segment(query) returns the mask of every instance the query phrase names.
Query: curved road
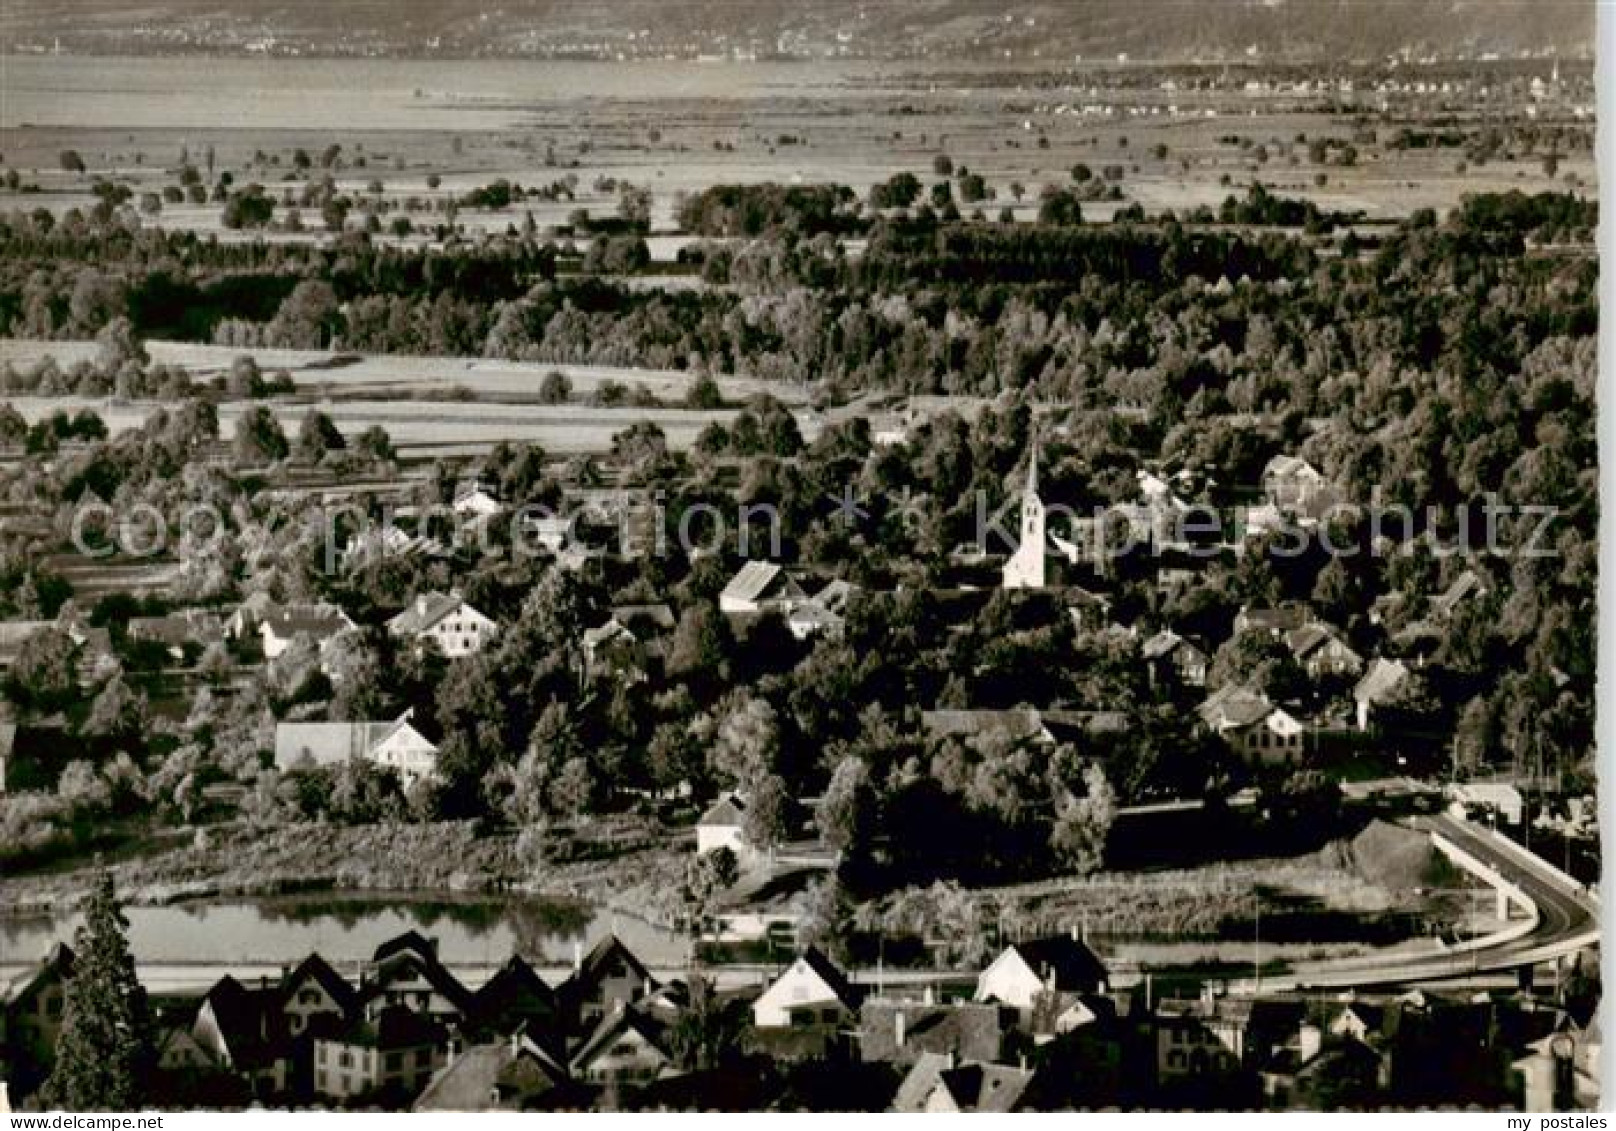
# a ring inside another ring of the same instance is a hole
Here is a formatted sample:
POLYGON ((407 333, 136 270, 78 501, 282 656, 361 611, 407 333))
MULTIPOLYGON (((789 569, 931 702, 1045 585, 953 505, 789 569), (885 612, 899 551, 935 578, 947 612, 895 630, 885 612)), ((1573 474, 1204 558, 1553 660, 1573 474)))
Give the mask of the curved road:
POLYGON ((1409 984, 1521 968, 1574 953, 1599 941, 1598 903, 1584 888, 1523 849, 1507 847, 1486 831, 1448 815, 1414 818, 1413 826, 1442 837, 1495 871, 1535 905, 1535 920, 1515 922, 1512 929, 1433 953, 1367 956, 1295 968, 1261 982, 1263 990, 1363 987, 1409 984))

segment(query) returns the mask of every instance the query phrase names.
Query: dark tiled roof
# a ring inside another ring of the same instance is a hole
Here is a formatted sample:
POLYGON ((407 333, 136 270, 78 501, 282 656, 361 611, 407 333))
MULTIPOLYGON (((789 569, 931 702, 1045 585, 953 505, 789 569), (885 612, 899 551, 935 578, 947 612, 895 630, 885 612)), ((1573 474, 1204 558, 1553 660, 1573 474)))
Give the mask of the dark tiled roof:
POLYGON ((1054 989, 1065 991, 1094 990, 1103 988, 1109 977, 1106 967, 1085 943, 1068 935, 1058 935, 1014 944, 1008 949, 1014 949, 1034 972, 1047 982, 1051 974, 1055 980, 1054 989))
POLYGON ((865 1002, 860 1013, 860 1043, 862 1060, 907 1063, 926 1053, 952 1054, 961 1059, 995 1060, 999 1056, 1009 1018, 1001 1006, 989 1003, 962 1003, 939 1005, 871 998, 865 1002), (904 1039, 900 1047, 897 1038, 898 1019, 901 1015, 903 1019, 904 1039))

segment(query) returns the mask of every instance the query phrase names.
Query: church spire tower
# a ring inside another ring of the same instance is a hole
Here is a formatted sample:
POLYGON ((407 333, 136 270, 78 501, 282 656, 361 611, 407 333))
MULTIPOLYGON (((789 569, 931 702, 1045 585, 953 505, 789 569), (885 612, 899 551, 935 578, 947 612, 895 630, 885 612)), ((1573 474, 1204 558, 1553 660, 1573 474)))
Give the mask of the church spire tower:
POLYGON ((1002 588, 1043 588, 1046 583, 1046 533, 1045 510, 1038 492, 1038 440, 1035 432, 1031 442, 1026 483, 1021 502, 1020 544, 1014 554, 1005 564, 1002 577, 1002 588))

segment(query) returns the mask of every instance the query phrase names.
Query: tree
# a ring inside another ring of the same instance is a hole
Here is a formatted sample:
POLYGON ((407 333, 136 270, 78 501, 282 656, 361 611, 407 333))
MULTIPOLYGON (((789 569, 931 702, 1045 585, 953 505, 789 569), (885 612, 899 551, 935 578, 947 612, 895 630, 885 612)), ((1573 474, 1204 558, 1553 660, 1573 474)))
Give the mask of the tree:
POLYGON ((1052 225, 1074 226, 1082 223, 1082 213, 1081 204, 1077 196, 1070 191, 1047 185, 1041 192, 1038 219, 1040 223, 1052 225))
POLYGON ((78 691, 76 657, 77 646, 69 635, 55 628, 46 628, 29 636, 20 646, 9 675, 9 691, 15 702, 43 711, 50 711, 66 705, 76 697, 78 691))
POLYGON ((86 165, 80 154, 75 150, 70 149, 62 151, 59 155, 59 164, 64 171, 76 173, 82 173, 86 171, 86 165))
POLYGON ((819 803, 816 823, 827 846, 845 855, 857 853, 866 847, 872 819, 874 797, 870 784, 868 766, 859 758, 850 755, 839 762, 832 774, 830 782, 819 803))
POLYGON ((311 407, 302 418, 293 452, 298 460, 307 463, 318 463, 329 451, 339 451, 346 448, 346 441, 329 416, 311 407))
POLYGON ((355 443, 355 452, 372 463, 389 463, 397 456, 389 435, 381 425, 372 425, 357 437, 355 443))
POLYGON ((130 688, 120 672, 111 678, 96 697, 84 725, 84 732, 89 735, 119 739, 137 738, 143 731, 147 716, 147 704, 144 696, 130 688))
POLYGON ((269 196, 261 185, 249 184, 240 190, 230 193, 225 200, 225 206, 221 215, 221 222, 227 229, 258 229, 267 226, 273 217, 275 208, 275 200, 269 196))
POLYGON ((143 344, 135 333, 132 323, 128 317, 120 315, 107 323, 96 336, 98 348, 97 365, 105 374, 116 375, 128 364, 144 365, 149 362, 149 356, 143 344))
POLYGON ((53 1070, 40 1093, 45 1108, 79 1112, 139 1110, 146 1098, 146 1082, 155 1066, 153 1031, 146 994, 137 978, 134 960, 126 940, 127 921, 123 916, 110 873, 100 872, 85 912, 85 921, 76 934, 73 972, 66 984, 64 1008, 53 1070))
POLYGON ((668 674, 675 678, 705 677, 717 681, 723 680, 728 649, 728 625, 712 602, 698 602, 687 607, 681 614, 669 648, 667 663, 668 674))
POLYGON ((1083 773, 1085 792, 1081 798, 1068 794, 1061 805, 1050 839, 1050 848, 1066 867, 1080 875, 1089 875, 1098 869, 1103 862, 1106 843, 1117 812, 1115 795, 1099 763, 1091 763, 1083 773))
POLYGON ((540 403, 553 405, 569 403, 573 389, 571 379, 560 370, 551 370, 542 379, 539 390, 540 403))
POLYGON ((954 164, 950 156, 945 153, 938 153, 933 160, 933 172, 940 177, 950 177, 954 171, 954 164))
POLYGON ((729 710, 724 715, 709 755, 711 769, 742 791, 748 791, 771 771, 778 759, 781 739, 779 717, 773 706, 766 700, 743 691, 731 698, 729 710))
POLYGON ((693 951, 709 928, 713 907, 718 896, 739 881, 739 865, 735 853, 726 846, 712 851, 694 856, 687 865, 684 883, 680 893, 686 916, 686 925, 690 933, 693 951))
POLYGON ((680 1067, 689 1071, 705 1071, 719 1067, 732 1059, 740 1048, 747 1026, 744 1005, 736 998, 720 999, 708 977, 694 976, 689 983, 689 1002, 679 1013, 667 1031, 670 1050, 680 1067))
POLYGON ((748 792, 743 820, 742 834, 750 845, 762 852, 771 853, 784 840, 787 833, 787 809, 790 800, 783 780, 773 773, 762 776, 748 792))
POLYGON ((238 462, 249 465, 280 461, 289 453, 289 445, 278 420, 267 408, 260 405, 250 408, 237 422, 235 433, 235 451, 238 462))

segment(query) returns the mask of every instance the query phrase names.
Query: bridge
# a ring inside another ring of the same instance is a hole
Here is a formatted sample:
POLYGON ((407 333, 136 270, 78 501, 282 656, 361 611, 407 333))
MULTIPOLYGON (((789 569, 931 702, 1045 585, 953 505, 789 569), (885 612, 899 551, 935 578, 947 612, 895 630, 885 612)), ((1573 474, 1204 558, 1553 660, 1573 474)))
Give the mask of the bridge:
POLYGON ((1282 973, 1233 985, 1230 992, 1243 993, 1338 988, 1368 988, 1442 981, 1492 973, 1528 971, 1542 963, 1563 961, 1599 941, 1599 901, 1587 887, 1504 836, 1447 814, 1413 819, 1412 824, 1430 834, 1433 847, 1456 865, 1494 889, 1502 930, 1429 952, 1366 955, 1316 964, 1298 965, 1282 973))

